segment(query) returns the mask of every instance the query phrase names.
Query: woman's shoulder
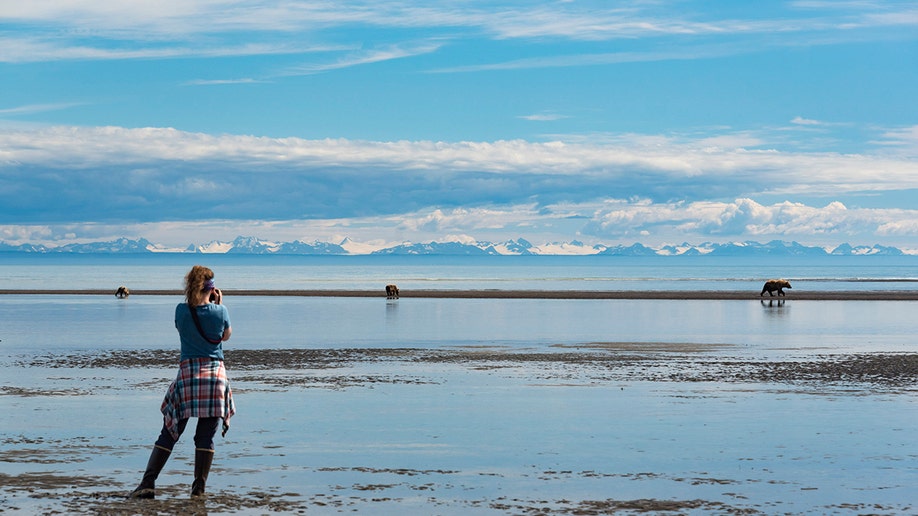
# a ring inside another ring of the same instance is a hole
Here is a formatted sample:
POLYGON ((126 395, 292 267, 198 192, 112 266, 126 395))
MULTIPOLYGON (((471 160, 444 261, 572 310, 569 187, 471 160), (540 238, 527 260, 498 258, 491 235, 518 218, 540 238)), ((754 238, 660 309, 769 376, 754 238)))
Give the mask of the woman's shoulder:
POLYGON ((225 305, 220 304, 220 305, 213 303, 209 303, 206 305, 204 305, 204 308, 211 313, 228 314, 228 310, 225 305))

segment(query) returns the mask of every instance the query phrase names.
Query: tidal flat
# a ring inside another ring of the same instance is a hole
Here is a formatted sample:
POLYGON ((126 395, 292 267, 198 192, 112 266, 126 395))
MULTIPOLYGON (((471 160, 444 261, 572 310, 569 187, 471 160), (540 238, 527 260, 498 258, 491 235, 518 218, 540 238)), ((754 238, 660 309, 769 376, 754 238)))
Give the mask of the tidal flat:
POLYGON ((729 344, 611 341, 526 347, 491 345, 415 348, 227 349, 226 360, 238 407, 229 433, 218 441, 206 500, 189 499, 193 457, 191 433, 184 435, 158 482, 156 500, 124 500, 137 483, 161 423, 158 405, 175 372, 176 351, 159 349, 68 350, 9 355, 3 364, 0 403, 6 416, 0 424, 0 512, 91 514, 547 514, 902 514, 918 512, 918 447, 912 438, 918 416, 918 353, 839 353, 799 352, 785 359, 751 357, 729 344))

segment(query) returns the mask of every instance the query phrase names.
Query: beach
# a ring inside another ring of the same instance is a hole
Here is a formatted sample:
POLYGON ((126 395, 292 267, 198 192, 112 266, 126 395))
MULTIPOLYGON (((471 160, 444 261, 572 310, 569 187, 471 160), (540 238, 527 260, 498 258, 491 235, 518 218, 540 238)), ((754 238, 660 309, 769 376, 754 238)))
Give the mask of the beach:
MULTIPOLYGON (((158 406, 178 362, 176 346, 77 348, 9 354, 4 362, 0 401, 10 417, 2 424, 0 511, 15 513, 130 514, 647 514, 908 514, 918 511, 913 489, 918 475, 918 452, 912 436, 917 415, 918 354, 898 347, 862 352, 829 348, 810 337, 811 347, 779 340, 765 354, 728 339, 719 343, 696 338, 649 340, 577 339, 522 345, 504 343, 506 330, 494 326, 494 342, 417 347, 418 340, 384 336, 385 346, 283 347, 283 328, 261 348, 227 346, 226 361, 239 410, 225 439, 219 439, 206 499, 189 499, 193 450, 191 435, 184 435, 158 482, 156 500, 128 500, 123 497, 137 484, 159 424, 158 406)), ((441 295, 452 305, 487 302, 489 308, 546 302, 604 303, 603 292, 405 292, 399 300, 380 299, 388 325, 441 295)), ((780 325, 794 312, 814 307, 903 302, 915 293, 858 293, 857 301, 804 301, 795 292, 779 299, 729 292, 712 294, 711 302, 752 307, 780 325)), ((271 291, 226 294, 242 314, 250 302, 283 307, 288 296, 321 297, 321 293, 271 291), (260 301, 246 296, 271 295, 260 301)), ((707 302, 678 293, 630 292, 629 297, 648 304, 660 294, 664 310, 707 302)), ((137 292, 128 300, 105 300, 121 310, 177 292, 137 292)), ((72 297, 91 304, 97 291, 52 296, 61 305, 72 297)), ((376 291, 338 291, 329 297, 380 296, 376 291)))

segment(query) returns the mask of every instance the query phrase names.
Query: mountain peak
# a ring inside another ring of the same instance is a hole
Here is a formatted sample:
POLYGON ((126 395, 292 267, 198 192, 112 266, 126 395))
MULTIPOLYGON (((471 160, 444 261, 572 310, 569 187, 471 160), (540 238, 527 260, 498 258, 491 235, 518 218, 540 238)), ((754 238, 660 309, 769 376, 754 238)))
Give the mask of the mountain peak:
POLYGON ((457 256, 490 255, 627 256, 802 256, 897 256, 909 254, 897 248, 875 244, 871 246, 854 246, 848 243, 843 243, 830 250, 822 247, 808 246, 795 241, 772 240, 764 244, 752 241, 719 243, 709 242, 693 245, 686 242, 654 248, 638 242, 628 245, 620 244, 612 246, 601 244, 588 245, 577 240, 536 245, 522 238, 495 243, 475 240, 466 236, 425 243, 406 242, 391 245, 356 242, 346 236, 338 243, 315 241, 309 243, 297 240, 290 242, 272 242, 249 236, 239 236, 230 242, 214 241, 203 244, 191 244, 184 248, 172 249, 157 246, 144 238, 132 239, 121 237, 111 241, 61 245, 57 247, 29 244, 12 245, 0 241, 0 252, 53 253, 144 253, 169 252, 232 254, 319 255, 448 255, 457 256))

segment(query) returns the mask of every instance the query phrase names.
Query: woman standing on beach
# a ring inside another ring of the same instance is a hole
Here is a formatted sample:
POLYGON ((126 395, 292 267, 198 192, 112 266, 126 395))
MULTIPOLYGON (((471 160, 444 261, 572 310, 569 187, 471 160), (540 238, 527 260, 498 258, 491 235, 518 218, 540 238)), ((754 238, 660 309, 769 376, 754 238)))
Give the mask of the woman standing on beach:
POLYGON ((195 265, 185 277, 185 302, 177 305, 175 312, 175 325, 180 335, 181 359, 178 375, 169 387, 161 407, 165 423, 154 446, 140 485, 130 494, 130 498, 155 498, 155 481, 168 459, 174 446, 183 432, 190 417, 196 417, 194 481, 191 496, 204 495, 206 481, 214 455, 214 437, 222 418, 224 437, 229 427, 229 421, 235 410, 230 387, 224 365, 222 343, 230 338, 232 332, 227 308, 222 305, 222 292, 214 286, 214 274, 210 268, 195 265))

